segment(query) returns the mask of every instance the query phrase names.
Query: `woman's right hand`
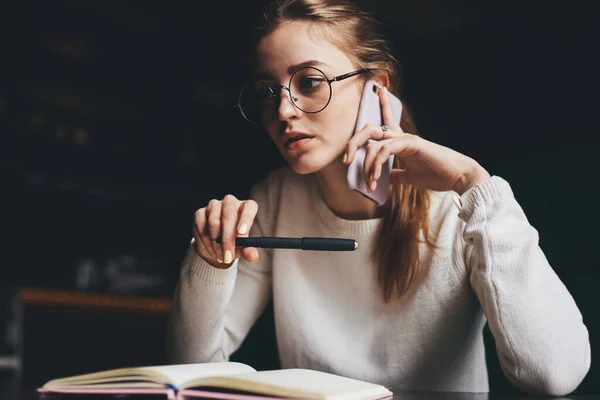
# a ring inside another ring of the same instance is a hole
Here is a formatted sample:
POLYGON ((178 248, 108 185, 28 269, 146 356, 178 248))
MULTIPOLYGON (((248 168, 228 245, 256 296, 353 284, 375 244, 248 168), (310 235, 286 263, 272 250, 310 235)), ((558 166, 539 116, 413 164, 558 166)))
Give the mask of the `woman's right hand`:
POLYGON ((249 262, 255 262, 259 259, 258 249, 254 247, 235 247, 235 238, 241 236, 248 236, 258 210, 258 204, 253 200, 238 200, 235 196, 228 194, 221 200, 211 199, 206 207, 198 209, 194 215, 194 225, 193 234, 195 241, 193 245, 197 254, 214 267, 225 269, 229 267, 233 260, 240 257, 249 262), (221 245, 213 241, 220 237, 221 245))

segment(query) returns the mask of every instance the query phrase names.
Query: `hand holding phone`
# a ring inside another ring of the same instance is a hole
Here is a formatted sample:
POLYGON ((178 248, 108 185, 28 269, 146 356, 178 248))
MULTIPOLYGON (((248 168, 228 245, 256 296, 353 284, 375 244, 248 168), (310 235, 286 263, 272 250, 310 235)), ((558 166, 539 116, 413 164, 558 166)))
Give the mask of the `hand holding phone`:
MULTIPOLYGON (((363 166, 366 153, 366 145, 374 139, 370 139, 365 145, 358 149, 354 158, 348 167, 347 178, 348 186, 381 205, 386 204, 389 188, 390 176, 393 164, 394 156, 390 156, 388 160, 382 166, 382 170, 381 175, 377 182, 377 186, 374 192, 369 193, 367 189, 367 182, 365 179, 363 166)), ((383 120, 381 106, 377 89, 382 87, 374 80, 368 80, 365 84, 363 90, 356 124, 354 134, 360 131, 367 123, 376 126, 383 126, 383 120)), ((388 96, 391 103, 395 121, 400 121, 402 112, 402 105, 399 99, 392 94, 388 92, 388 96)))

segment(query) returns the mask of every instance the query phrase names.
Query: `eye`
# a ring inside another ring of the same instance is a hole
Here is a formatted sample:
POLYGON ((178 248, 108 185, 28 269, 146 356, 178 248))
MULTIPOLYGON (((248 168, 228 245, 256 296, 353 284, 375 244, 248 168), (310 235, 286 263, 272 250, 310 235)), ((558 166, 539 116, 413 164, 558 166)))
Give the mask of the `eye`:
POLYGON ((299 88, 304 91, 305 90, 313 90, 317 89, 323 85, 325 81, 326 80, 322 77, 303 77, 300 81, 300 83, 299 88))

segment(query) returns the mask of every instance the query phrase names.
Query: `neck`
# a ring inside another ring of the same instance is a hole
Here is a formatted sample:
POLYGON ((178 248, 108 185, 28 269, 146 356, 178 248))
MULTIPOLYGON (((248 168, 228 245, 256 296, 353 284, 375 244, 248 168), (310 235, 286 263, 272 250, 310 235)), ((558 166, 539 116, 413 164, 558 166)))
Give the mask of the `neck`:
POLYGON ((336 160, 331 164, 316 173, 317 182, 320 192, 329 208, 339 217, 344 219, 351 220, 373 219, 381 216, 382 208, 372 201, 366 198, 361 194, 349 188, 347 185, 346 177, 348 166, 342 164, 340 160, 336 160))

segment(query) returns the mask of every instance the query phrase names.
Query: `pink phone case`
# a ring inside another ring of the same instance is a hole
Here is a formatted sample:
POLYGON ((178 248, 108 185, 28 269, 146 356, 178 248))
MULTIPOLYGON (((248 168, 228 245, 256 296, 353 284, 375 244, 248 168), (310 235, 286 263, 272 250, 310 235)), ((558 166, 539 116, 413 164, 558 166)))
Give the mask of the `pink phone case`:
MULTIPOLYGON (((381 205, 385 204, 388 195, 390 178, 394 158, 393 154, 382 166, 382 172, 380 177, 377 181, 377 186, 375 191, 371 193, 367 192, 367 187, 363 169, 364 160, 366 153, 366 144, 358 149, 354 159, 348 168, 347 179, 348 186, 381 205)), ((383 121, 379 97, 374 88, 381 87, 375 80, 368 80, 364 86, 361 101, 354 133, 358 132, 367 124, 371 124, 377 126, 383 125, 383 121)), ((397 123, 399 124, 402 111, 402 105, 399 99, 390 93, 388 95, 391 102, 394 116, 397 123)), ((373 142, 370 138, 368 142, 373 142)))

